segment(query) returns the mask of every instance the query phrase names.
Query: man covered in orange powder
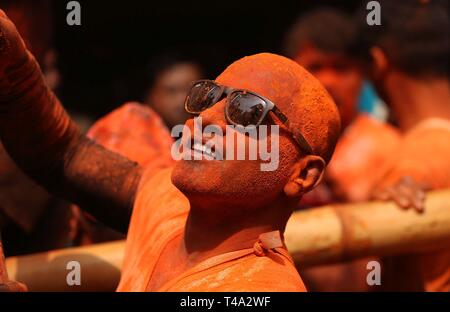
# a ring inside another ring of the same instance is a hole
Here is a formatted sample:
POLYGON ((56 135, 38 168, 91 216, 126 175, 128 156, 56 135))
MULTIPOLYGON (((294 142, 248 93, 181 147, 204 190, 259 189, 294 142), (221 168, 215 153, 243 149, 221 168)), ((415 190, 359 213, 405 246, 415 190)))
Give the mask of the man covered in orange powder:
MULTIPOLYGON (((378 178, 374 197, 385 200, 393 199, 403 208, 411 207, 420 212, 426 213, 423 190, 450 188, 450 110, 449 55, 449 18, 447 1, 402 1, 382 1, 382 27, 368 27, 365 23, 365 9, 360 17, 363 28, 361 36, 369 58, 374 82, 381 95, 392 108, 403 136, 399 144, 385 165, 374 173, 378 178)), ((385 290, 450 291, 450 250, 443 250, 436 252, 401 256, 385 260, 383 286, 385 290)))
MULTIPOLYGON (((162 170, 144 169, 136 163, 103 148, 82 135, 45 83, 37 64, 22 42, 14 26, 2 11, 0 22, 0 133, 6 149, 24 171, 52 191, 77 203, 100 220, 119 230, 126 231, 132 213, 119 291, 305 291, 304 286, 285 247, 282 234, 288 219, 301 196, 312 189, 320 182, 326 163, 330 160, 340 129, 339 113, 333 101, 318 81, 296 63, 286 58, 271 54, 260 54, 244 58, 232 64, 213 82, 200 82, 204 95, 187 103, 202 117, 204 126, 214 125, 223 129, 230 122, 242 125, 258 125, 262 123, 279 126, 279 134, 268 133, 267 140, 273 135, 279 140, 279 165, 276 171, 261 171, 262 160, 180 160, 175 167, 162 170), (224 98, 222 86, 237 89, 224 98)), ((236 132, 247 144, 250 139, 246 134, 236 132)), ((190 119, 185 125, 191 130, 195 125, 190 119)))

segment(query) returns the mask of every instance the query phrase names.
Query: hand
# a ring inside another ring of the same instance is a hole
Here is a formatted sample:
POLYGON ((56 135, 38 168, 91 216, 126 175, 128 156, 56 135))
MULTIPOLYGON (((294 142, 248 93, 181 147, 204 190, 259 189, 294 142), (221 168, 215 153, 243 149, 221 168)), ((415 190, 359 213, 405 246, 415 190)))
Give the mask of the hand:
POLYGON ((425 187, 418 184, 410 177, 403 177, 395 184, 391 186, 377 189, 373 192, 372 196, 374 199, 386 201, 393 200, 400 208, 404 209, 408 209, 412 208, 419 213, 423 213, 425 208, 425 187))
POLYGON ((27 288, 24 284, 17 282, 11 281, 9 281, 5 283, 0 283, 0 292, 27 292, 27 288))
MULTIPOLYGON (((27 287, 23 284, 18 282, 10 281, 8 278, 3 250, 2 240, 0 234, 0 292, 25 292, 27 291, 27 287)), ((1 235, 1 230, 0 233, 1 235)))
POLYGON ((22 39, 15 26, 12 22, 0 8, 0 72, 4 72, 5 69, 18 63, 23 60, 27 57, 27 50, 23 40, 22 39))

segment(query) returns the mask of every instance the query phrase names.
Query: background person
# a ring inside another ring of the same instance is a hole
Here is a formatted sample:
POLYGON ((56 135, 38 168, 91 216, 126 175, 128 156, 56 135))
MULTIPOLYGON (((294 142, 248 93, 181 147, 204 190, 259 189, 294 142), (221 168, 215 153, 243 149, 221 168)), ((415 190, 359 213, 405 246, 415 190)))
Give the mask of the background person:
MULTIPOLYGON (((382 9, 381 19, 382 27, 368 27, 364 21, 364 13, 360 14, 361 42, 365 49, 372 79, 379 93, 390 106, 399 126, 402 136, 401 140, 385 166, 378 171, 378 179, 375 189, 375 197, 384 200, 393 199, 402 207, 406 208, 410 207, 425 213, 423 190, 450 188, 450 112, 449 51, 450 31, 448 8, 448 1, 412 1, 400 0, 398 1, 380 1, 382 9)), ((450 250, 443 250, 435 252, 395 257, 385 260, 383 288, 387 290, 438 291, 450 291, 450 250)))

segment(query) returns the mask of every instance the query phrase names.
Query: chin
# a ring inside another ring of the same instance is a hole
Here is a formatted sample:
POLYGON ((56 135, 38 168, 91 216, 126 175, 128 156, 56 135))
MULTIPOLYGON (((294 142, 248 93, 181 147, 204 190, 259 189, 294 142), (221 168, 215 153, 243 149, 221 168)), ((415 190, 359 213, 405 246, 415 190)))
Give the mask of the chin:
POLYGON ((176 187, 183 193, 187 186, 190 174, 187 173, 191 170, 188 169, 186 165, 184 160, 179 160, 181 161, 177 161, 171 174, 171 178, 172 184, 176 187))
POLYGON ((174 185, 191 201, 206 203, 210 206, 227 206, 232 205, 238 209, 251 209, 272 202, 279 194, 282 190, 283 183, 277 178, 277 174, 261 174, 255 163, 251 162, 247 162, 247 167, 237 161, 191 161, 179 160, 173 169, 171 178, 174 185))
POLYGON ((220 170, 219 166, 211 161, 201 160, 179 160, 176 164, 172 172, 171 180, 175 187, 177 187, 184 195, 188 197, 191 195, 208 195, 213 196, 219 194, 215 194, 220 188, 219 182, 220 170))

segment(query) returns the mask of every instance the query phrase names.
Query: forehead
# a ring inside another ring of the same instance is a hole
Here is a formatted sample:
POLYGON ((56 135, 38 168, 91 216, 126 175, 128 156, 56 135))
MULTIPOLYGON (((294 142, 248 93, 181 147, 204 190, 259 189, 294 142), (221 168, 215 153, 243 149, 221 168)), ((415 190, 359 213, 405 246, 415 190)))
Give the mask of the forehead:
POLYGON ((277 104, 283 106, 293 102, 293 97, 300 89, 300 77, 297 68, 298 65, 292 61, 278 56, 274 57, 271 55, 256 55, 258 56, 247 57, 237 61, 232 64, 221 74, 217 77, 216 81, 221 84, 234 88, 245 89, 255 92, 271 100, 277 104))

